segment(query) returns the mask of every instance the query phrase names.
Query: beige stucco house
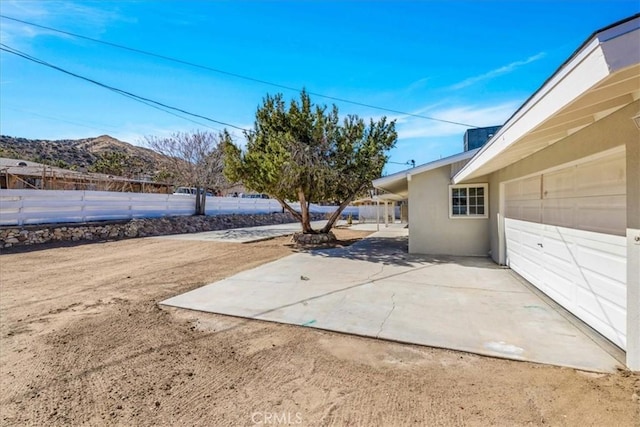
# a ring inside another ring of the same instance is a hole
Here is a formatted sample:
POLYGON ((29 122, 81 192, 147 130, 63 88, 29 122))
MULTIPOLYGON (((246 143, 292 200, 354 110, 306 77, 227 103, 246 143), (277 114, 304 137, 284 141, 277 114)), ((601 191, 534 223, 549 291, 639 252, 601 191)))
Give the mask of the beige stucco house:
POLYGON ((409 199, 409 251, 413 253, 488 256, 499 264, 508 266, 603 336, 626 352, 627 367, 640 371, 640 14, 595 32, 507 121, 499 131, 481 148, 427 164, 376 180, 374 186, 389 193, 390 197, 409 199))

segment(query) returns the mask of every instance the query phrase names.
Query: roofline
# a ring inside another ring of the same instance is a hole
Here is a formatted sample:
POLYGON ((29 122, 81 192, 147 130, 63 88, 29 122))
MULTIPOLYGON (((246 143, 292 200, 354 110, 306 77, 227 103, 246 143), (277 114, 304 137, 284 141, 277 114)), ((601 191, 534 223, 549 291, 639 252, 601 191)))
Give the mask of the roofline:
POLYGON ((480 151, 480 148, 475 148, 477 149, 470 150, 447 157, 430 162, 411 169, 407 171, 408 175, 414 175, 429 171, 449 164, 458 162, 473 157, 476 153, 480 151))
POLYGON ((417 166, 417 167, 398 172, 372 181, 374 187, 378 188, 382 188, 383 185, 407 179, 409 175, 414 175, 422 173, 444 166, 473 157, 480 149, 476 149, 467 151, 450 156, 417 166))
POLYGON ((563 69, 586 47, 595 39, 598 34, 625 23, 640 17, 640 12, 631 16, 615 22, 593 32, 589 36, 553 73, 549 76, 533 94, 529 96, 517 110, 505 121, 505 125, 517 115, 519 111, 523 109, 558 73, 563 69))
POLYGON ((451 180, 456 184, 462 181, 475 170, 470 170, 473 166, 474 161, 495 144, 503 134, 509 130, 511 122, 516 120, 519 116, 540 93, 560 74, 595 40, 599 34, 633 20, 640 18, 640 12, 615 22, 593 32, 540 86, 537 90, 528 97, 523 103, 504 123, 501 129, 482 147, 475 157, 462 168, 451 180))

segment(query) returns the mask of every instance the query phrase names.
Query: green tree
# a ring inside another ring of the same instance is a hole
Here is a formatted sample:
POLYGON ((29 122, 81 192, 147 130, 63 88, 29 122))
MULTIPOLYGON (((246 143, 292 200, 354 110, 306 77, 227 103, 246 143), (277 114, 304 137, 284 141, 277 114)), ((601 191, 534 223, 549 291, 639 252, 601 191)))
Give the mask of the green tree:
POLYGON ((267 194, 279 201, 283 208, 300 221, 304 233, 328 233, 343 211, 356 196, 369 186, 372 180, 379 177, 387 160, 385 153, 395 145, 397 138, 394 121, 388 122, 385 117, 377 121, 370 120, 369 124, 356 116, 350 114, 340 123, 337 106, 333 106, 330 110, 325 106, 313 105, 306 91, 301 91, 300 100, 292 100, 287 107, 282 95, 267 96, 257 111, 254 129, 246 132, 247 144, 244 151, 227 137, 225 143, 225 174, 230 181, 243 183, 248 189, 267 194), (310 223, 309 207, 311 202, 334 201, 340 205, 330 216, 327 223, 320 231, 313 230, 310 223), (300 213, 290 205, 289 200, 297 200, 300 204, 300 213))
POLYGON ((119 176, 124 176, 127 169, 127 166, 130 159, 126 153, 117 151, 111 151, 107 152, 101 153, 95 163, 89 167, 89 171, 92 172, 105 174, 119 176))

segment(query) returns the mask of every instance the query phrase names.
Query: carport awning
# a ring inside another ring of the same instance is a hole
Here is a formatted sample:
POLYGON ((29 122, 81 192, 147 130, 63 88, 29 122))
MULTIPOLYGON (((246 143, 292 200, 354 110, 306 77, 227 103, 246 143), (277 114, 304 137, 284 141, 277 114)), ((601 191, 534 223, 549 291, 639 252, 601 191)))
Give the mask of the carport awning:
POLYGON ((472 158, 480 149, 475 149, 437 160, 406 170, 377 179, 373 181, 373 187, 383 190, 390 194, 385 194, 378 196, 381 200, 403 200, 408 198, 408 181, 412 175, 415 175, 472 158))

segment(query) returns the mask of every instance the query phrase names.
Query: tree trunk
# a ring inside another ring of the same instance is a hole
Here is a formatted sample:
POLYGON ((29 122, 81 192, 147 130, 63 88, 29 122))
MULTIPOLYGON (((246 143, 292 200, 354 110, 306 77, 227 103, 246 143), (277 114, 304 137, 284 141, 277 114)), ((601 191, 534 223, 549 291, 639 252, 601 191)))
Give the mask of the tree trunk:
POLYGON ((320 233, 328 233, 332 228, 335 222, 339 219, 342 212, 351 202, 355 196, 355 193, 351 196, 341 203, 337 210, 332 213, 324 227, 321 229, 320 233))
POLYGON ((310 222, 309 208, 309 204, 307 203, 306 198, 302 189, 298 189, 298 195, 300 203, 301 213, 301 219, 300 219, 302 227, 302 232, 306 234, 315 233, 317 232, 312 229, 310 222))
POLYGON ((296 211, 287 203, 283 200, 276 198, 281 205, 283 209, 283 214, 286 211, 292 214, 298 221, 302 221, 302 217, 300 213, 296 211))

